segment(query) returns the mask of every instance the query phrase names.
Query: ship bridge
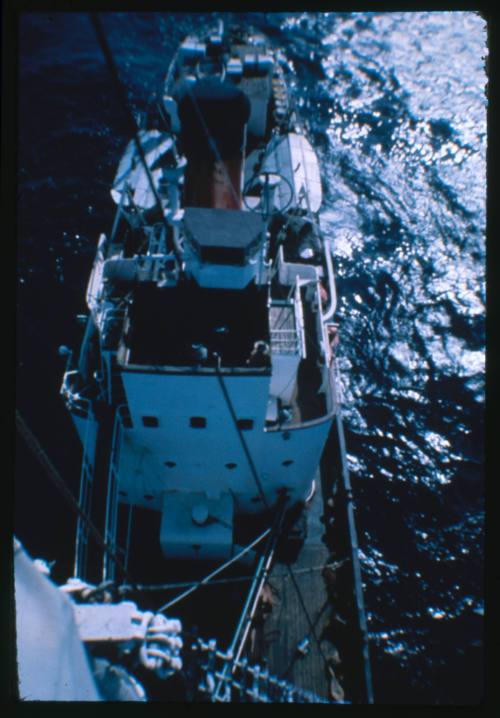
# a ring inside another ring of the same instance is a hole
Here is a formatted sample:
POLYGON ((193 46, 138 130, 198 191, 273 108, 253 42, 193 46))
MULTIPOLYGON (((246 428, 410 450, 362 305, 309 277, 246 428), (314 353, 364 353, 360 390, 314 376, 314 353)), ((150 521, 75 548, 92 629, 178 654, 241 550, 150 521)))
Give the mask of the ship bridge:
POLYGON ((183 226, 185 235, 185 253, 186 269, 201 287, 216 287, 228 289, 243 289, 253 280, 263 284, 265 264, 265 225, 261 215, 241 210, 194 207, 189 207, 185 210, 183 226))

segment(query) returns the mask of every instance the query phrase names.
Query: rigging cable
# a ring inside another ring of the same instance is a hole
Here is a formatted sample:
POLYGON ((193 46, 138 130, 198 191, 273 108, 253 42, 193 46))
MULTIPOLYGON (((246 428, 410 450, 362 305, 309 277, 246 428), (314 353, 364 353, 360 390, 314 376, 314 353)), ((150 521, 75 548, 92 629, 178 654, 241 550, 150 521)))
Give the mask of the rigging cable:
POLYGON ((251 550, 270 533, 271 529, 267 529, 249 545, 225 563, 220 566, 200 581, 192 584, 190 588, 162 606, 157 612, 162 612, 176 604, 202 586, 210 582, 212 578, 220 573, 241 558, 251 550))
MULTIPOLYGON (((121 585, 119 589, 120 596, 133 591, 142 592, 166 591, 200 586, 201 581, 180 581, 180 582, 161 584, 137 584, 133 586, 121 585)), ((343 559, 336 562, 318 565, 306 568, 296 569, 292 569, 295 576, 320 572, 326 568, 335 571, 341 567, 346 563, 347 559, 343 559)), ((247 575, 221 579, 210 580, 210 585, 221 585, 246 582, 252 579, 253 575, 247 575)), ((288 577, 288 572, 272 576, 273 580, 281 580, 286 581, 288 577)))
POLYGON ((212 703, 220 699, 220 692, 227 679, 229 669, 233 675, 237 663, 243 651, 245 644, 258 604, 262 590, 269 573, 273 560, 277 539, 282 527, 287 501, 287 495, 281 494, 280 499, 265 549, 259 560, 249 592, 228 652, 233 658, 232 665, 226 664, 221 674, 218 676, 219 680, 212 694, 212 703))
POLYGON ((218 380, 233 422, 238 434, 239 439, 241 443, 261 499, 266 509, 270 508, 264 493, 263 488, 254 463, 243 435, 238 423, 234 408, 221 373, 220 371, 219 362, 220 357, 217 354, 217 359, 215 367, 218 380))
MULTIPOLYGON (((270 508, 264 493, 253 461, 244 438, 238 425, 235 412, 224 382, 217 361, 216 366, 216 372, 234 424, 236 428, 255 481, 264 504, 268 508, 270 508)), ((302 593, 296 581, 289 563, 285 563, 286 569, 289 574, 298 597, 301 608, 305 616, 312 635, 322 658, 327 666, 327 660, 322 648, 311 619, 306 607, 302 593)), ((252 618, 257 603, 260 591, 256 595, 255 603, 250 614, 252 618)), ((240 643, 239 654, 240 656, 247 634, 246 630, 243 641, 240 643)), ((265 576, 267 576, 268 569, 266 568, 265 576)))
POLYGON ((44 469, 46 474, 55 485, 71 508, 86 525, 89 531, 100 547, 112 558, 123 573, 124 577, 133 584, 128 573, 121 560, 105 541, 99 531, 86 514, 66 484, 64 480, 49 458, 37 439, 29 428, 18 410, 16 408, 16 426, 20 434, 41 465, 44 469))
POLYGON ((328 665, 327 658, 324 653, 319 639, 316 633, 315 627, 310 616, 305 604, 303 596, 296 580, 296 578, 289 564, 287 562, 286 566, 296 592, 303 612, 306 618, 310 632, 317 646, 319 652, 326 666, 328 665))
POLYGON ((363 597, 361 569, 359 559, 359 549, 357 535, 354 520, 354 514, 352 498, 352 491, 348 468, 347 453, 340 405, 336 417, 336 423, 340 454, 343 483, 347 507, 347 516, 351 553, 351 560, 354 582, 354 596, 357 608, 358 630, 361 635, 366 698, 368 703, 373 703, 373 691, 371 669, 369 659, 369 653, 368 630, 363 597))
MULTIPOLYGON (((262 590, 268 578, 274 557, 274 554, 282 527, 285 515, 288 498, 284 492, 280 498, 280 502, 278 505, 272 532, 269 537, 266 549, 261 559, 263 571, 258 584, 256 586, 255 594, 252 605, 244 623, 240 624, 243 634, 239 641, 239 646, 235 653, 235 661, 237 662, 240 658, 257 609, 262 590)), ((238 644, 237 641, 237 633, 236 633, 232 645, 233 653, 238 644)))
MULTIPOLYGON (((131 131, 135 144, 137 152, 139 156, 158 209, 160 213, 167 237, 169 234, 169 227, 165 218, 160 198, 155 187, 153 178, 146 160, 144 152, 139 136, 138 126, 129 108, 124 90, 118 74, 118 70, 105 35, 99 16, 97 12, 92 12, 88 15, 94 28, 100 46, 104 56, 116 90, 118 97, 131 131)), ((182 266, 182 259, 181 248, 177 245, 175 240, 172 240, 172 248, 180 268, 182 266)))

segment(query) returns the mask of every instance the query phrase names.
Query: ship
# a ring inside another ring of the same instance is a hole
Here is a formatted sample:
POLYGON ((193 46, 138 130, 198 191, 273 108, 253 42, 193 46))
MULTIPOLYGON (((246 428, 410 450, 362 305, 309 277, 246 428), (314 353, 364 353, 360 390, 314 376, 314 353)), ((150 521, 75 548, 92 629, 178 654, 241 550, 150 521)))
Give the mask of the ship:
MULTIPOLYGON (((73 598, 80 635, 97 662, 114 646, 113 663, 125 662, 120 681, 136 699, 228 701, 369 703, 372 699, 367 637, 352 499, 341 414, 342 397, 337 358, 339 331, 335 318, 337 302, 331 240, 321 230, 322 183, 320 166, 290 89, 291 66, 282 50, 254 28, 216 26, 183 39, 169 66, 160 92, 138 116, 130 114, 110 48, 97 15, 93 25, 131 127, 131 138, 119 162, 110 193, 117 210, 110 232, 100 234, 86 293, 88 313, 79 353, 62 347, 67 362, 60 391, 81 441, 83 457, 77 512, 74 575, 61 590, 73 598), (139 684, 130 659, 133 641, 141 643, 139 684), (149 612, 141 615, 136 603, 149 589, 149 612), (153 583, 169 598, 160 609, 150 610, 159 595, 153 583), (149 689, 146 668, 156 676, 149 689), (192 630, 180 640, 181 625, 192 630), (173 678, 183 673, 182 690, 173 678)), ((19 419, 25 440, 37 443, 19 419)))

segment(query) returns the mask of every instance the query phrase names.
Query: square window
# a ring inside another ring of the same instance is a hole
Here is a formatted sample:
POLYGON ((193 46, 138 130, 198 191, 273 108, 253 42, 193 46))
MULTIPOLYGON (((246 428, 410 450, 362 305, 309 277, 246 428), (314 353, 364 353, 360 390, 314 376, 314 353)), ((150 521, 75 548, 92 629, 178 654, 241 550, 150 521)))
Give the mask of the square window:
POLYGON ((237 425, 240 430, 249 430, 253 429, 254 421, 251 419, 240 419, 237 421, 237 425))
POLYGON ((143 416, 142 419, 143 426, 149 428, 157 428, 159 425, 159 421, 157 417, 153 416, 143 416))
POLYGON ((204 417, 190 417, 190 427, 193 428, 205 428, 206 426, 206 418, 204 417))

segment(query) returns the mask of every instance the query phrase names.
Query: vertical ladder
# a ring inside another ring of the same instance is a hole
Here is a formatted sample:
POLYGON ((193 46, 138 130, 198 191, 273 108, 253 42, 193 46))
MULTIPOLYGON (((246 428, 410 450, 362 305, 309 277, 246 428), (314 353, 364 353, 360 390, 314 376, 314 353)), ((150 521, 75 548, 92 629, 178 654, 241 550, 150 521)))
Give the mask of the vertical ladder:
POLYGON ((116 411, 113 430, 112 445, 109 464, 105 522, 105 542, 110 548, 113 555, 109 553, 104 553, 102 581, 115 580, 116 564, 114 557, 117 552, 118 497, 118 472, 123 425, 122 412, 125 407, 119 406, 116 411))
POLYGON ((77 522, 75 552, 74 577, 85 580, 87 576, 88 549, 89 535, 89 523, 84 519, 89 519, 91 514, 92 498, 95 470, 95 461, 96 441, 89 441, 90 430, 96 419, 90 402, 86 400, 87 407, 86 418, 87 423, 82 458, 80 481, 79 505, 85 518, 79 516, 77 522))

